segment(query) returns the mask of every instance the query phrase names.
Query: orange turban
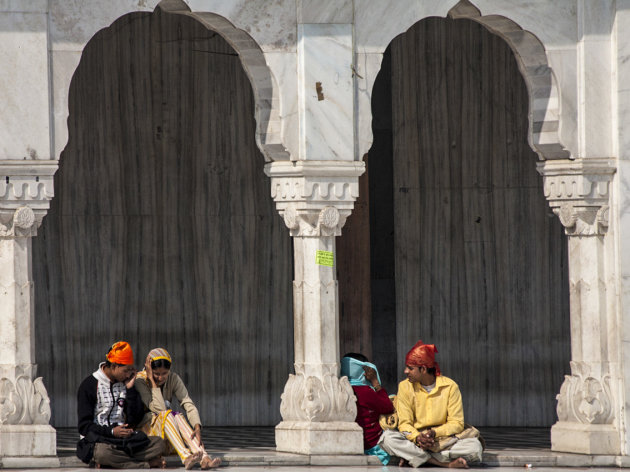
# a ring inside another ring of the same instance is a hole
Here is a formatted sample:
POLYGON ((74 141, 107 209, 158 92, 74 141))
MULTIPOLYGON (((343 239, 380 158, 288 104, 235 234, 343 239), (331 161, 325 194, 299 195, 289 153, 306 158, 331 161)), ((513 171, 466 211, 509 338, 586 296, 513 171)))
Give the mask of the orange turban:
POLYGON ((436 371, 436 376, 439 376, 441 373, 439 365, 435 360, 435 355, 438 351, 434 344, 424 344, 420 339, 407 354, 405 360, 405 364, 412 367, 414 366, 431 368, 435 367, 436 371))
POLYGON ((107 352, 106 358, 109 362, 122 365, 131 365, 134 363, 133 352, 129 344, 123 341, 119 341, 113 345, 108 353, 107 352))

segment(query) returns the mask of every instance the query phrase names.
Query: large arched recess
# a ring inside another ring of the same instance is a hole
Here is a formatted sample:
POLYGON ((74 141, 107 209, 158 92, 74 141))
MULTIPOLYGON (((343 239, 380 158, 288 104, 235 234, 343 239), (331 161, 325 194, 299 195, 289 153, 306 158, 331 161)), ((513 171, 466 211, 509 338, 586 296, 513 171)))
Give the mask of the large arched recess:
POLYGON ((153 13, 135 13, 124 16, 94 36, 85 48, 70 88, 69 141, 61 157, 51 209, 33 245, 36 310, 37 359, 51 397, 54 427, 76 425, 75 393, 81 379, 95 370, 112 341, 128 339, 135 349, 138 367, 150 348, 162 345, 172 353, 175 371, 182 375, 206 425, 272 425, 279 421, 279 400, 292 360, 291 242, 288 234, 277 215, 263 171, 264 159, 256 144, 255 97, 239 56, 223 37, 191 17, 164 12, 160 7, 153 13))
MULTIPOLYGON (((558 126, 553 78, 546 64, 532 64, 544 49, 529 48, 533 56, 518 59, 505 40, 471 19, 452 19, 475 15, 464 1, 449 19, 426 18, 390 43, 372 93, 373 145, 367 156, 370 280, 348 280, 351 287, 367 285, 371 296, 372 355, 390 389, 401 379, 405 352, 418 339, 437 344, 443 372, 458 381, 463 391, 467 421, 483 426, 550 426, 555 420, 555 400, 570 360, 569 308, 566 240, 561 226, 548 207, 536 167, 537 159, 568 157, 557 137, 558 126)), ((512 38, 528 36, 517 44, 522 47, 532 37, 506 19, 491 18, 497 26, 511 29, 512 38)), ((348 234, 352 234, 352 225, 365 226, 366 221, 350 220, 348 234)), ((339 243, 340 260, 343 247, 357 246, 350 241, 339 243)), ((340 281, 341 302, 345 297, 340 281)))

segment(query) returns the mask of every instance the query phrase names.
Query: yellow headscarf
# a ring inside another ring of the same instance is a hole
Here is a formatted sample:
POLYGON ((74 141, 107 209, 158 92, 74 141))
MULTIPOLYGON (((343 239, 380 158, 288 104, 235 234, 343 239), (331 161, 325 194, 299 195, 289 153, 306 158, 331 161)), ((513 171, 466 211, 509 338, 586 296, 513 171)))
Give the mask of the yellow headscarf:
POLYGON ((162 359, 166 360, 172 364, 172 360, 170 355, 166 349, 162 348, 153 348, 149 353, 149 357, 151 361, 154 361, 162 359))

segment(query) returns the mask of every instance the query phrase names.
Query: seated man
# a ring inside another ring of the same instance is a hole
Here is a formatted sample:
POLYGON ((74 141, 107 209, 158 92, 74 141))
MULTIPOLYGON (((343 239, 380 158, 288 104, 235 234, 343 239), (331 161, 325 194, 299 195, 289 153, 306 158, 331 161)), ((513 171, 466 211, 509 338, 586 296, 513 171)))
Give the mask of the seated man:
POLYGON ((397 397, 398 430, 389 430, 384 432, 379 443, 383 449, 391 455, 401 457, 414 467, 427 463, 443 467, 467 468, 469 463, 482 461, 482 445, 478 438, 472 437, 459 440, 453 436, 464 431, 464 419, 462 399, 458 386, 454 381, 441 375, 439 366, 435 359, 436 349, 434 345, 427 345, 419 341, 407 354, 405 362, 407 379, 400 382, 397 397), (454 437, 447 443, 453 444, 439 451, 438 442, 450 437, 454 437))
POLYGON ((102 465, 117 468, 136 468, 165 467, 165 462, 162 456, 164 445, 162 438, 153 436, 147 437, 144 433, 134 432, 132 426, 140 422, 144 414, 144 408, 140 397, 134 386, 136 372, 133 366, 133 353, 128 343, 121 341, 112 346, 106 356, 106 362, 100 364, 98 369, 81 383, 77 394, 78 428, 82 438, 77 445, 77 456, 88 464, 93 460, 98 467, 102 465))
POLYGON ((379 423, 379 416, 383 414, 389 414, 394 411, 394 407, 385 389, 381 387, 379 375, 375 365, 368 362, 367 358, 361 354, 349 353, 342 358, 341 365, 341 376, 347 376, 357 399, 357 416, 355 421, 362 427, 364 439, 364 454, 377 456, 384 465, 389 464, 390 456, 377 445, 382 433, 379 423))

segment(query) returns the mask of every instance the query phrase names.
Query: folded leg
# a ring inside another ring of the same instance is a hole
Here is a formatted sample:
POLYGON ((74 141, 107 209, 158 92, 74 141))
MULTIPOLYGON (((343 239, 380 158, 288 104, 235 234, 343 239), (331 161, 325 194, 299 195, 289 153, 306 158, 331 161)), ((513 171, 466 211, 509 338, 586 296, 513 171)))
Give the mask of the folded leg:
POLYGON ((412 441, 408 440, 403 434, 396 430, 387 430, 383 432, 378 444, 390 455, 399 457, 408 461, 410 465, 416 468, 428 461, 431 457, 431 454, 415 445, 412 441))

